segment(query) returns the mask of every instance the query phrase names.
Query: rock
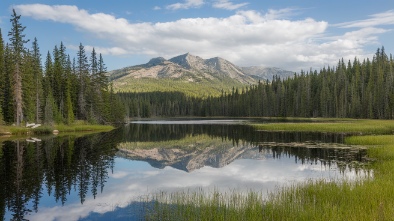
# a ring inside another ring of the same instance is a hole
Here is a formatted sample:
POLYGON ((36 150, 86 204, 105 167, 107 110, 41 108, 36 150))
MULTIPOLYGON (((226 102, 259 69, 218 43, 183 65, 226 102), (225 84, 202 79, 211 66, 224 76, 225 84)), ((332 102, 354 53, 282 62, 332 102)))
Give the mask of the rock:
POLYGON ((34 128, 33 129, 41 126, 41 124, 36 124, 30 128, 34 128))
POLYGON ((26 126, 27 127, 32 127, 36 125, 35 123, 28 123, 27 121, 26 126))
POLYGON ((53 134, 58 134, 60 132, 57 130, 53 130, 53 134))

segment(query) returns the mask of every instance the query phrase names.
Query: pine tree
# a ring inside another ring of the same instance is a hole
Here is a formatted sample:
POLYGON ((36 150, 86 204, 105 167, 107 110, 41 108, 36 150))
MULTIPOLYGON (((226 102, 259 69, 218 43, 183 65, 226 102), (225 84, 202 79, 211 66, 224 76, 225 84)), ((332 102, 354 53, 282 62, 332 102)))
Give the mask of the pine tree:
POLYGON ((53 52, 53 72, 52 87, 52 91, 56 106, 61 113, 63 113, 63 109, 62 107, 63 101, 63 97, 62 86, 63 80, 64 70, 62 62, 62 57, 61 52, 57 46, 55 46, 53 52))
POLYGON ((89 110, 89 118, 88 116, 89 121, 94 122, 98 122, 96 121, 100 118, 100 114, 98 112, 99 106, 101 101, 100 94, 100 89, 96 83, 96 79, 98 71, 98 66, 97 55, 95 49, 93 48, 90 58, 90 80, 91 78, 89 90, 87 94, 89 110))
POLYGON ((1 30, 0 28, 0 124, 4 123, 3 122, 3 108, 5 84, 5 65, 4 56, 5 52, 4 43, 1 30))
POLYGON ((38 44, 36 37, 33 42, 32 49, 32 60, 33 58, 32 65, 35 84, 35 98, 34 96, 35 102, 35 119, 36 123, 40 123, 41 121, 41 113, 42 113, 41 109, 42 107, 43 93, 42 88, 43 90, 42 80, 43 76, 41 61, 41 56, 38 44))
POLYGON ((78 118, 81 119, 87 119, 87 106, 86 97, 89 87, 89 65, 87 57, 85 51, 84 47, 81 42, 79 49, 77 53, 77 71, 79 83, 78 102, 78 118))
POLYGON ((22 26, 19 20, 21 16, 16 14, 15 8, 13 10, 12 18, 10 20, 12 24, 11 31, 7 34, 10 38, 10 45, 12 49, 12 56, 15 67, 13 71, 13 84, 14 88, 13 93, 16 106, 15 114, 16 120, 16 126, 20 126, 21 121, 23 121, 23 111, 22 106, 23 108, 22 92, 23 94, 22 87, 22 78, 21 67, 23 55, 25 51, 24 44, 28 42, 28 40, 24 40, 25 35, 23 33, 26 27, 22 26))
POLYGON ((65 119, 67 124, 71 124, 75 121, 74 116, 73 107, 71 91, 72 85, 71 87, 72 81, 72 66, 70 57, 68 55, 67 61, 67 65, 65 70, 66 74, 66 80, 65 91, 66 95, 65 114, 65 119))
POLYGON ((25 54, 24 52, 23 61, 21 66, 22 80, 22 98, 23 104, 22 108, 26 122, 34 122, 35 118, 35 83, 33 69, 33 59, 29 50, 25 54))
POLYGON ((99 56, 98 71, 98 76, 97 78, 101 89, 107 91, 108 91, 108 79, 107 75, 106 77, 107 69, 103 60, 102 54, 100 52, 99 56))
POLYGON ((3 101, 2 107, 3 111, 3 119, 6 123, 10 123, 14 122, 15 110, 15 104, 14 106, 15 101, 13 98, 12 75, 14 67, 13 62, 11 51, 11 50, 8 44, 7 44, 5 48, 4 57, 4 80, 3 101))
POLYGON ((53 112, 56 112, 55 102, 53 96, 52 97, 52 92, 50 91, 46 98, 46 101, 44 109, 44 123, 49 125, 53 125, 55 120, 56 115, 57 114, 53 112))
POLYGON ((91 68, 92 88, 94 89, 93 93, 93 97, 95 109, 95 116, 100 123, 104 123, 108 120, 109 113, 108 90, 108 80, 106 75, 106 68, 101 54, 99 54, 99 58, 97 62, 97 56, 95 50, 93 49, 90 60, 91 62, 91 68))
POLYGON ((42 116, 44 123, 53 122, 53 114, 52 105, 51 108, 51 114, 48 114, 49 109, 48 108, 48 104, 49 106, 48 99, 50 93, 52 96, 53 80, 53 64, 51 55, 49 51, 48 50, 45 62, 45 68, 43 80, 42 84, 43 86, 43 93, 44 103, 42 107, 42 110, 44 114, 44 116, 42 116), (50 116, 50 120, 48 120, 49 115, 50 116))

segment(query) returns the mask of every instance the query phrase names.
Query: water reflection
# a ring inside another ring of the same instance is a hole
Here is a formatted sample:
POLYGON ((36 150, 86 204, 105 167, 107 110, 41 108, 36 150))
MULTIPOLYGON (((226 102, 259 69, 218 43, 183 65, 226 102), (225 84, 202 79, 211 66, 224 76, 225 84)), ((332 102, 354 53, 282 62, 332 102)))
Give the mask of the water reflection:
POLYGON ((108 142, 107 135, 103 134, 74 139, 76 138, 71 136, 63 137, 55 137, 44 139, 40 142, 14 141, 6 141, 2 143, 0 164, 0 200, 1 212, 0 216, 7 220, 11 219, 16 220, 24 220, 26 215, 37 212, 42 198, 47 195, 53 197, 55 204, 64 205, 72 192, 77 194, 81 204, 83 204, 88 194, 95 198, 98 192, 102 192, 106 181, 108 177, 109 168, 113 168, 114 162, 115 151, 113 142, 108 142), (7 216, 4 215, 8 209, 7 216))
POLYGON ((351 162, 365 162, 366 150, 342 145, 345 135, 341 134, 295 132, 276 132, 256 131, 250 126, 228 124, 224 125, 176 124, 170 125, 166 122, 162 124, 150 124, 131 124, 126 127, 124 139, 117 147, 120 151, 117 155, 134 160, 142 160, 157 168, 164 168, 168 166, 189 172, 207 166, 219 168, 229 164, 238 159, 257 159, 289 157, 294 157, 296 163, 306 163, 321 164, 329 167, 334 163, 343 171, 349 167, 356 166, 351 162))
POLYGON ((338 178, 355 179, 361 176, 368 175, 368 171, 360 169, 359 165, 365 161, 365 150, 349 148, 343 145, 344 135, 317 133, 281 133, 257 132, 245 125, 231 125, 227 121, 225 125, 163 124, 131 124, 111 132, 77 138, 74 136, 41 138, 41 142, 11 141, 3 142, 0 151, 0 217, 6 220, 125 220, 138 220, 141 216, 141 205, 135 202, 142 195, 162 190, 167 191, 176 191, 182 189, 201 188, 242 189, 271 190, 279 185, 311 179, 334 179, 338 178))

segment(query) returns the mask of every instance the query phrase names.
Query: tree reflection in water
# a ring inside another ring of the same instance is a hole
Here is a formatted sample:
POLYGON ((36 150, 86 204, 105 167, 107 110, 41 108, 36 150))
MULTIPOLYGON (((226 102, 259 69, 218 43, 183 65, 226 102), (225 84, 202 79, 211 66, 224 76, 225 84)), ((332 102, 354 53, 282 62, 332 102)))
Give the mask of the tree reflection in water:
POLYGON ((102 192, 106 181, 108 177, 108 169, 113 168, 115 152, 113 140, 113 134, 102 134, 92 135, 80 138, 75 138, 75 136, 55 137, 44 139, 40 142, 14 141, 7 141, 3 142, 0 152, 0 216, 3 220, 7 210, 12 214, 12 220, 24 220, 25 216, 33 211, 37 213, 40 200, 43 194, 47 194, 54 197, 56 201, 63 205, 67 202, 67 197, 74 189, 78 190, 78 194, 82 205, 89 191, 95 198, 99 191, 102 192), (45 188, 48 193, 43 193, 45 188))

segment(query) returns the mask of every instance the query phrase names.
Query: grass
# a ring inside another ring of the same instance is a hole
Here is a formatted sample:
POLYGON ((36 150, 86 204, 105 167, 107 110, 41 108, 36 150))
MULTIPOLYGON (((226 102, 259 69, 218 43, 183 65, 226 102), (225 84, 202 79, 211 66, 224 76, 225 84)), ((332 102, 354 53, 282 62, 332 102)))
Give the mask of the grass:
POLYGON ((65 125, 61 124, 52 126, 46 125, 41 126, 33 129, 31 128, 24 127, 10 126, 0 125, 0 136, 3 135, 21 136, 32 135, 32 134, 36 135, 45 134, 50 134, 54 131, 52 130, 58 130, 60 134, 61 133, 78 132, 85 132, 96 131, 94 132, 109 131, 115 128, 114 127, 109 125, 92 125, 87 123, 83 121, 76 121, 74 124, 70 125, 65 125))
POLYGON ((62 132, 77 132, 96 131, 108 131, 114 129, 114 127, 109 125, 82 125, 76 124, 78 125, 56 125, 52 128, 58 130, 59 130, 60 134, 62 132))
POLYGON ((338 133, 363 134, 393 134, 394 130, 394 120, 353 120, 347 119, 345 120, 332 121, 326 122, 322 122, 294 123, 277 123, 261 124, 257 124, 253 125, 257 130, 278 131, 291 131, 314 132, 321 132, 338 133))
POLYGON ((345 122, 311 123, 279 123, 259 125, 255 125, 256 128, 264 130, 314 131, 362 134, 376 134, 364 136, 353 136, 346 139, 344 143, 352 145, 363 145, 368 147, 368 157, 375 159, 371 164, 373 178, 367 178, 354 181, 309 181, 282 188, 275 192, 270 193, 268 197, 263 197, 262 193, 252 191, 246 194, 242 194, 234 191, 226 193, 212 192, 213 193, 194 192, 161 193, 150 198, 154 203, 152 210, 146 216, 146 220, 394 220, 394 135, 387 135, 393 133, 394 121, 368 120, 346 120, 345 122))

